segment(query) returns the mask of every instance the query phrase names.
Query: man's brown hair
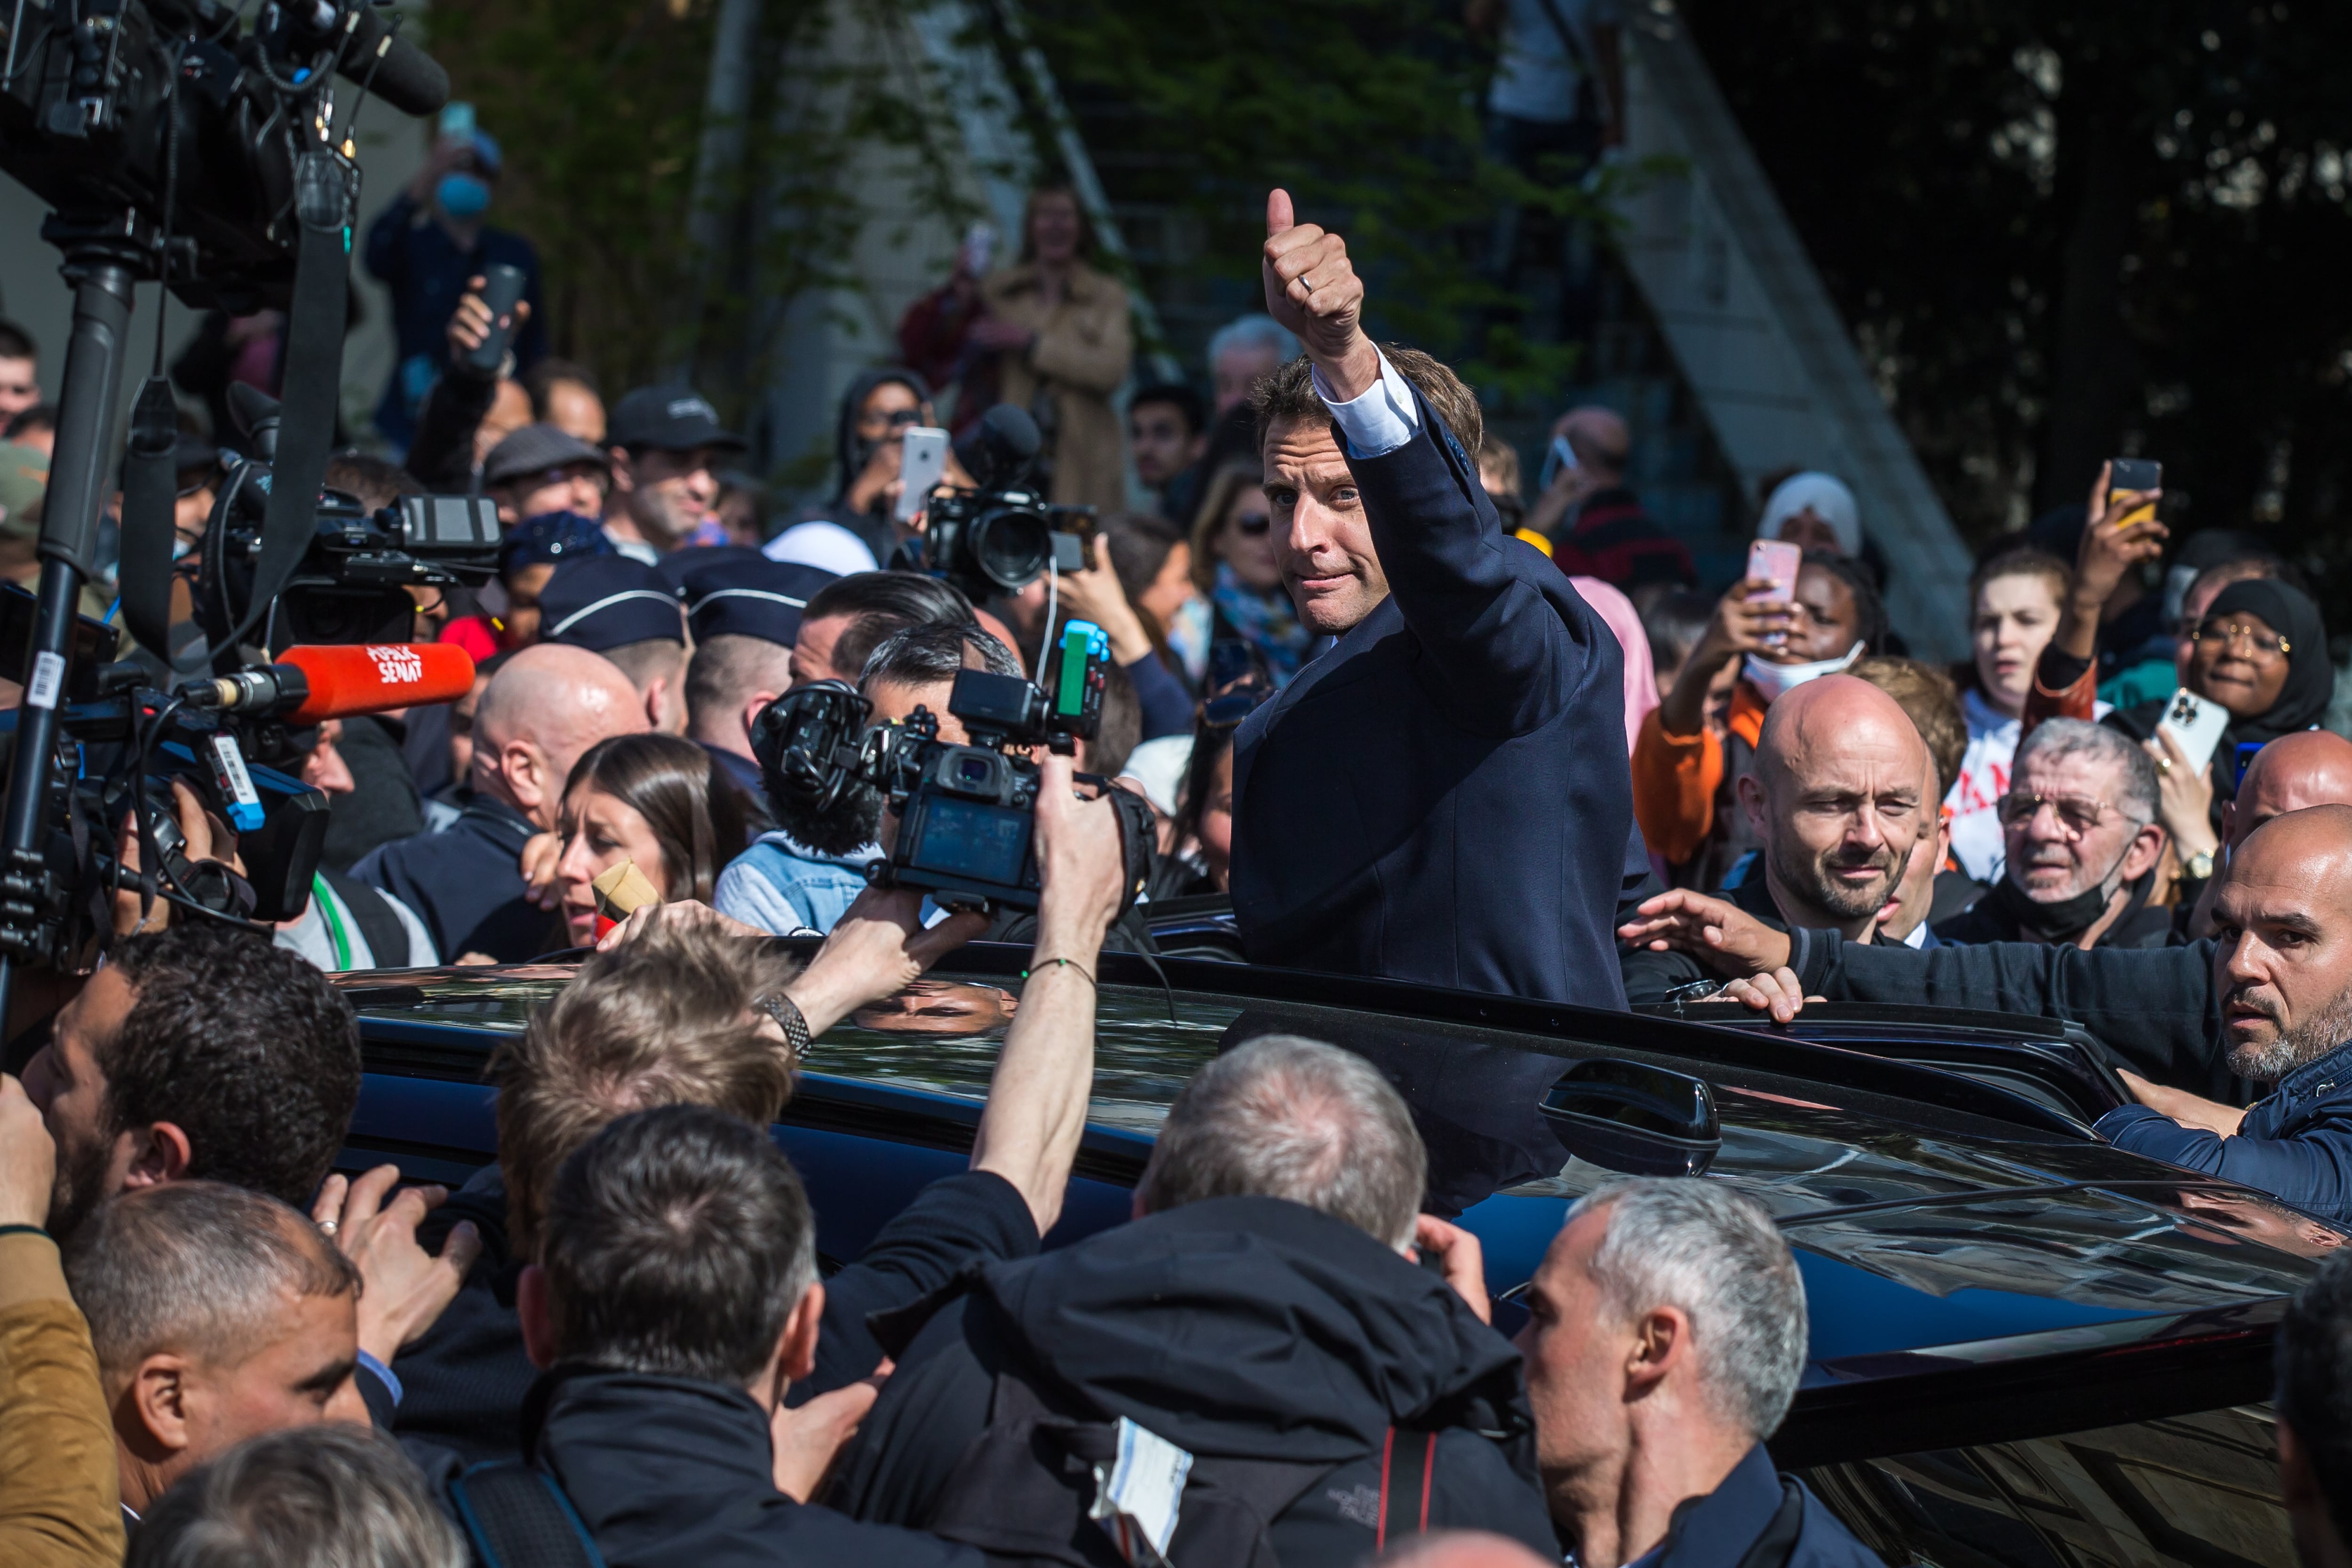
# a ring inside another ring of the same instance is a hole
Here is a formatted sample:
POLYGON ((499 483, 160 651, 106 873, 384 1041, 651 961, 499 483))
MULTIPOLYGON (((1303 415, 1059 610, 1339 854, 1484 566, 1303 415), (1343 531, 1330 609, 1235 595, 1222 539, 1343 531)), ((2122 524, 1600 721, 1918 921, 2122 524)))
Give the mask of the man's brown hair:
POLYGON ((631 1111, 689 1103, 732 1113, 764 1129, 791 1094, 793 1065, 785 1048, 761 1031, 752 1000, 782 988, 798 970, 792 956, 768 943, 699 926, 656 925, 625 946, 588 958, 570 985, 535 1013, 524 1032, 499 1047, 488 1071, 497 1086, 498 1151, 508 1191, 510 1250, 520 1258, 533 1254, 549 1190, 562 1162, 606 1124, 631 1111))
POLYGON ((1889 655, 1878 655, 1858 660, 1847 672, 1888 694, 1914 723, 1937 770, 1938 800, 1957 779, 1968 745, 1967 725, 1954 682, 1941 671, 1915 660, 1889 655))
MULTIPOLYGON (((1381 348, 1391 365, 1419 391, 1455 438, 1465 455, 1477 455, 1483 443, 1483 418, 1475 394, 1445 365, 1421 350, 1391 344, 1381 348)), ((1304 354, 1285 364, 1253 386, 1249 399, 1256 418, 1260 450, 1272 428, 1277 422, 1295 421, 1328 424, 1334 422, 1329 409, 1313 385, 1310 361, 1304 354)))

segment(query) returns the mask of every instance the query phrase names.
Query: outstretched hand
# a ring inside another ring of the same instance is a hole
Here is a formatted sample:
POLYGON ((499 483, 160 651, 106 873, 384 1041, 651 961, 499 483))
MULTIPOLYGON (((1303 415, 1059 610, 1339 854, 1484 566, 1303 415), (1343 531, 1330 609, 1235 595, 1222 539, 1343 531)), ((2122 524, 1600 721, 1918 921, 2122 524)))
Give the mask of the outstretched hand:
POLYGON ((1717 972, 1736 979, 1779 969, 1790 962, 1792 946, 1787 933, 1777 931, 1727 902, 1685 890, 1675 890, 1648 899, 1639 906, 1636 918, 1619 927, 1617 935, 1627 943, 1659 952, 1677 950, 1688 953, 1717 972))
POLYGON ((1262 251, 1262 272, 1267 312, 1297 336, 1321 373, 1331 394, 1342 402, 1362 395, 1380 381, 1379 354, 1360 325, 1365 289, 1348 256, 1344 239, 1315 225, 1297 223, 1289 193, 1278 188, 1269 193, 1266 208, 1267 237, 1262 251))

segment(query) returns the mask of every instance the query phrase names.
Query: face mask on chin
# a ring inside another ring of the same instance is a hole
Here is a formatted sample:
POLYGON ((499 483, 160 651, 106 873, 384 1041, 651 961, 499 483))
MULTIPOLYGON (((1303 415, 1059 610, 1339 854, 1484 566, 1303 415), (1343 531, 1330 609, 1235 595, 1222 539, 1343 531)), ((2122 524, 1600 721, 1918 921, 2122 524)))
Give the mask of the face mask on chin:
POLYGON ((1796 686, 1824 675, 1841 673, 1861 657, 1864 648, 1864 641, 1857 639, 1851 648, 1841 657, 1793 664, 1769 664, 1752 653, 1744 657, 1743 675, 1763 694, 1769 704, 1796 686))

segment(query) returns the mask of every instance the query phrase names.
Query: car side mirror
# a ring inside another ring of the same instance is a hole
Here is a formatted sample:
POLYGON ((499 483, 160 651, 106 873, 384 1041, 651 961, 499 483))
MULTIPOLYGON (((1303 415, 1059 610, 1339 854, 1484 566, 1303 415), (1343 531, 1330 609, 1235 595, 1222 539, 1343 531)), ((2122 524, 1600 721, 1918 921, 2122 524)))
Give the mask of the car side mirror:
POLYGON ((1707 1168, 1722 1145, 1717 1110, 1709 1084, 1699 1078, 1634 1061, 1603 1058, 1577 1062, 1557 1080, 1538 1107, 1565 1147, 1576 1156, 1606 1168, 1638 1176, 1699 1176, 1707 1168))

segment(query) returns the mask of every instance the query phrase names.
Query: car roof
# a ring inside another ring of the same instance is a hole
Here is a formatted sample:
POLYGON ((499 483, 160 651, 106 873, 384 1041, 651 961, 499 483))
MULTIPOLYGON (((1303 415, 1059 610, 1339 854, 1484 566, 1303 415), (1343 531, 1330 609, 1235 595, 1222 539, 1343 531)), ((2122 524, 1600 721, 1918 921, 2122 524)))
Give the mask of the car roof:
MULTIPOLYGON (((1572 1202, 1619 1174, 1565 1153, 1536 1106, 1573 1061, 1599 1056, 1648 1062, 1704 1078, 1712 1087, 1723 1143, 1705 1177, 1736 1186, 1774 1214, 1799 1255, 1812 1313, 1809 1386, 1969 1368, 2049 1353, 2244 1332, 2249 1314, 2267 1323, 2342 1236, 2267 1197, 2113 1149, 2057 1112, 1955 1074, 1765 1033, 1410 987, 1210 963, 1165 962, 1166 988, 1143 961, 1105 954, 1097 1019, 1097 1065, 1081 1175, 1132 1182, 1156 1130, 1183 1082, 1225 1042, 1280 1031, 1331 1040, 1373 1059, 1412 1103, 1431 1155, 1430 1209, 1455 1214, 1482 1238, 1491 1289, 1524 1287, 1572 1202)), ((1025 952, 973 945, 908 995, 854 1017, 818 1040, 804 1063, 795 1109, 857 1107, 860 1114, 971 1122, 985 1094, 1025 952)), ((356 977, 344 982, 374 1053, 441 1050, 477 1061, 495 1036, 516 1031, 572 971, 551 967, 356 977)))

